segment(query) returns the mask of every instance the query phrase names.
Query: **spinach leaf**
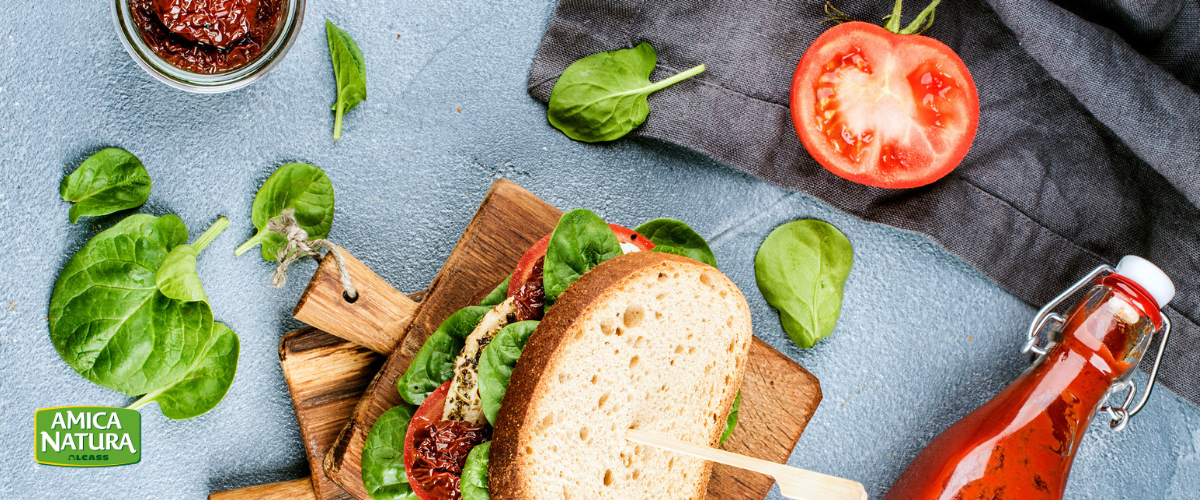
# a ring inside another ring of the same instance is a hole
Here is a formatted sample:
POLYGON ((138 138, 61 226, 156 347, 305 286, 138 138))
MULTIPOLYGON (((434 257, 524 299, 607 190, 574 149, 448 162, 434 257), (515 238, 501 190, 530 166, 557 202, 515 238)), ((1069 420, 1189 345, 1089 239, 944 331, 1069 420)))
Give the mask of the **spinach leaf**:
POLYGON ((189 419, 206 413, 217 406, 227 393, 232 384, 236 372, 240 348, 240 343, 237 334, 221 323, 214 323, 214 338, 204 349, 199 363, 181 379, 168 386, 145 395, 128 408, 136 409, 152 401, 157 401, 164 416, 176 420, 189 419))
POLYGON ((654 251, 681 255, 717 268, 715 256, 704 239, 685 223, 674 219, 660 218, 644 223, 633 230, 649 239, 655 246, 654 251))
POLYGON ((655 83, 650 83, 649 78, 657 63, 657 54, 650 44, 644 42, 633 48, 604 52, 585 57, 568 66, 554 86, 549 99, 547 116, 550 123, 570 138, 586 142, 610 141, 620 138, 639 126, 645 121, 649 111, 647 99, 650 94, 703 72, 706 68, 703 64, 655 83))
POLYGON ((513 370, 530 336, 536 329, 539 321, 522 321, 505 326, 496 334, 482 352, 478 366, 478 386, 483 412, 488 421, 495 425, 503 397, 509 384, 513 370))
POLYGON ((208 301, 196 270, 196 260, 199 252, 203 250, 212 239, 229 225, 229 220, 221 216, 215 224, 192 245, 182 244, 175 247, 170 251, 156 272, 156 285, 162 294, 170 298, 185 301, 208 301))
POLYGON ((552 305, 560 293, 587 271, 605 261, 623 253, 619 243, 611 228, 597 214, 585 209, 575 209, 564 214, 550 237, 544 262, 543 277, 546 305, 552 305))
POLYGON ((175 247, 168 254, 156 273, 156 285, 162 294, 170 298, 185 301, 206 301, 207 299, 196 271, 198 251, 191 245, 184 244, 175 247))
MULTIPOLYGON (((135 396, 152 392, 175 383, 192 370, 205 354, 203 349, 214 337, 213 317, 209 306, 204 300, 183 300, 165 295, 158 285, 158 272, 174 248, 185 244, 188 230, 177 216, 158 217, 136 213, 93 238, 70 259, 60 273, 51 298, 48 317, 51 340, 63 360, 82 376, 101 386, 135 396)), ((223 229, 225 224, 219 222, 207 231, 192 247, 200 249, 223 229)), ((189 272, 187 262, 176 262, 168 272, 184 276, 189 272)), ((167 279, 168 289, 187 280, 167 279)), ((195 296, 194 290, 176 296, 195 296)), ((186 290, 192 285, 180 284, 180 288, 186 290)))
POLYGON ((487 441, 475 447, 469 452, 464 464, 460 483, 462 500, 490 500, 489 492, 488 477, 489 456, 491 441, 487 441))
POLYGON ((507 293, 511 278, 511 274, 502 282, 479 303, 480 306, 494 307, 507 299, 507 293))
POLYGON ((261 244, 261 255, 264 260, 277 261, 279 252, 286 244, 286 238, 282 235, 266 230, 267 223, 287 209, 293 209, 297 224, 306 231, 310 239, 327 238, 334 215, 334 192, 328 176, 318 167, 302 163, 291 163, 278 168, 261 187, 254 200, 252 208, 252 222, 258 230, 257 234, 235 249, 235 255, 240 255, 257 244, 261 244))
POLYGON ((419 405, 438 387, 452 378, 455 359, 465 345, 465 340, 491 307, 481 306, 468 306, 456 312, 447 318, 422 346, 406 371, 396 382, 397 390, 407 403, 419 405))
POLYGON ((69 212, 70 223, 74 224, 82 216, 98 216, 140 206, 147 201, 151 188, 151 180, 143 164, 131 153, 119 148, 109 148, 100 151, 88 158, 73 172, 64 178, 60 186, 60 196, 66 201, 74 203, 69 212))
POLYGON ((326 24, 327 38, 337 85, 337 100, 331 109, 336 115, 333 137, 335 141, 340 140, 343 114, 352 110, 362 101, 367 99, 365 63, 362 53, 352 38, 344 31, 337 27, 327 20, 326 24))
POLYGON ((738 421, 740 405, 742 395, 739 389, 728 416, 725 428, 719 440, 719 446, 724 444, 733 432, 735 429, 738 421))
POLYGON ((770 233, 759 248, 755 260, 755 271, 758 287, 768 303, 778 310, 784 330, 799 347, 808 348, 830 335, 840 314, 844 286, 853 262, 853 249, 846 236, 829 224, 818 220, 806 219, 783 224, 770 233))
POLYGON ((373 500, 414 500, 418 498, 411 488, 405 469, 403 455, 407 430, 417 406, 401 405, 390 409, 378 418, 369 433, 364 444, 361 461, 363 485, 373 500))

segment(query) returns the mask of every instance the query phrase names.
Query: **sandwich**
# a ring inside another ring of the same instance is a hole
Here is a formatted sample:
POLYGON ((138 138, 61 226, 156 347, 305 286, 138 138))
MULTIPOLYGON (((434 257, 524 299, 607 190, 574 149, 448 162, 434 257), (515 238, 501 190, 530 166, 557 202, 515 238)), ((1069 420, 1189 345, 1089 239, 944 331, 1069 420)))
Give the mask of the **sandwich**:
POLYGON ((608 224, 589 210, 574 210, 563 215, 553 232, 530 247, 510 276, 476 306, 467 306, 448 317, 422 347, 395 386, 406 403, 386 411, 371 428, 362 457, 364 485, 374 499, 467 500, 699 499, 705 496, 711 463, 624 440, 626 430, 637 429, 701 445, 717 446, 731 433, 752 338, 749 308, 737 287, 715 267, 715 260, 705 240, 684 223, 669 219, 655 219, 632 230, 608 224))

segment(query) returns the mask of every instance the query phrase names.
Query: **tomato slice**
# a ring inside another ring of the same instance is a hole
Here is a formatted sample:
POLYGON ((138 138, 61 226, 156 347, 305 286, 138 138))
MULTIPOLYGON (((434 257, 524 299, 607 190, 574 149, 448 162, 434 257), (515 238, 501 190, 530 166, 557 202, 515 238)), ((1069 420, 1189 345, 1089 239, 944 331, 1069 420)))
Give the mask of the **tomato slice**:
POLYGON ((538 260, 544 258, 548 245, 551 234, 547 234, 533 245, 527 251, 518 262, 513 272, 507 295, 511 297, 517 294, 526 284, 530 279, 530 275, 534 271, 534 267, 538 260))
MULTIPOLYGON (((517 312, 517 321, 540 319, 544 302, 544 289, 541 282, 544 259, 551 234, 547 234, 527 250, 518 263, 513 272, 507 295, 516 298, 517 312)), ((625 245, 631 244, 641 251, 653 249, 655 245, 647 238, 625 227, 609 224, 619 242, 625 245)))
POLYGON ((798 136, 812 157, 830 172, 857 183, 886 188, 907 188, 925 185, 942 178, 959 165, 967 153, 977 131, 979 108, 977 90, 967 67, 951 49, 937 40, 919 35, 900 35, 866 22, 848 22, 829 29, 812 43, 799 63, 793 78, 790 97, 791 114, 798 136))
POLYGON ((630 229, 618 225, 608 224, 614 232, 619 242, 625 244, 633 244, 640 251, 647 251, 652 249, 656 246, 649 239, 630 229))

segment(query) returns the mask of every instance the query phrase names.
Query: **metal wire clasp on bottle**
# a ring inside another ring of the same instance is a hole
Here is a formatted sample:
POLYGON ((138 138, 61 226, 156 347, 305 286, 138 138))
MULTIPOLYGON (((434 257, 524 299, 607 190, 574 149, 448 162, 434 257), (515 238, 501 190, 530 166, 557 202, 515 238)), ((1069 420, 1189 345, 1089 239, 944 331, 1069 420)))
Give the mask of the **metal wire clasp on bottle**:
MULTIPOLYGON (((1035 353, 1038 359, 1045 355, 1057 340, 1055 334, 1060 332, 1066 321, 1062 315, 1055 311, 1064 301, 1105 275, 1115 273, 1115 269, 1107 265, 1101 265, 1054 298, 1040 309, 1033 319, 1027 332, 1027 340, 1021 350, 1023 354, 1035 353), (1046 343, 1041 345, 1041 333, 1046 330, 1050 332, 1046 343)), ((1171 329, 1171 323, 1164 310, 1162 314, 1162 327, 1153 334, 1160 334, 1161 338, 1153 364, 1148 376, 1146 386, 1139 401, 1130 408, 1138 390, 1132 379, 1124 381, 1110 388, 1105 398, 1105 404, 1100 408, 1110 413, 1110 428, 1117 431, 1124 429, 1130 418, 1138 413, 1144 406, 1148 400, 1155 383, 1164 351, 1168 341, 1171 329), (1107 404, 1110 397, 1119 390, 1127 390, 1122 405, 1115 407, 1107 404)))

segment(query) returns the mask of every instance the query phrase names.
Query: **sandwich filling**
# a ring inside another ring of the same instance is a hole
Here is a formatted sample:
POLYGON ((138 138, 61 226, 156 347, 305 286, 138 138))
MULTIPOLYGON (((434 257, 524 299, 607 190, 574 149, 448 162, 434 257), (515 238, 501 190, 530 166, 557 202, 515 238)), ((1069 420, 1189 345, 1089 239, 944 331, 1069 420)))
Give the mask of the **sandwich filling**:
POLYGON ((374 498, 391 497, 381 493, 378 497, 372 492, 410 489, 418 500, 487 499, 487 453, 470 453, 474 448, 490 441, 500 403, 520 353, 547 308, 552 307, 557 295, 589 269, 619 254, 652 250, 683 255, 715 266, 711 251, 695 231, 678 221, 661 218, 638 227, 663 236, 659 241, 630 229, 608 224, 590 211, 577 210, 564 214, 554 232, 541 239, 526 252, 510 277, 478 306, 471 306, 452 314, 426 342, 396 384, 405 400, 419 405, 408 419, 403 438, 403 471, 389 470, 367 475, 368 464, 364 453, 364 484, 374 498), (396 478, 394 484, 370 485, 368 477, 396 478), (473 477, 483 477, 485 481, 463 481, 464 469, 474 468, 473 477))
POLYGON ((484 349, 499 330, 510 323, 515 321, 517 309, 514 298, 510 297, 484 315, 479 324, 467 338, 463 350, 456 359, 454 372, 442 417, 443 420, 456 420, 478 425, 487 423, 483 416, 478 383, 480 358, 484 349))

